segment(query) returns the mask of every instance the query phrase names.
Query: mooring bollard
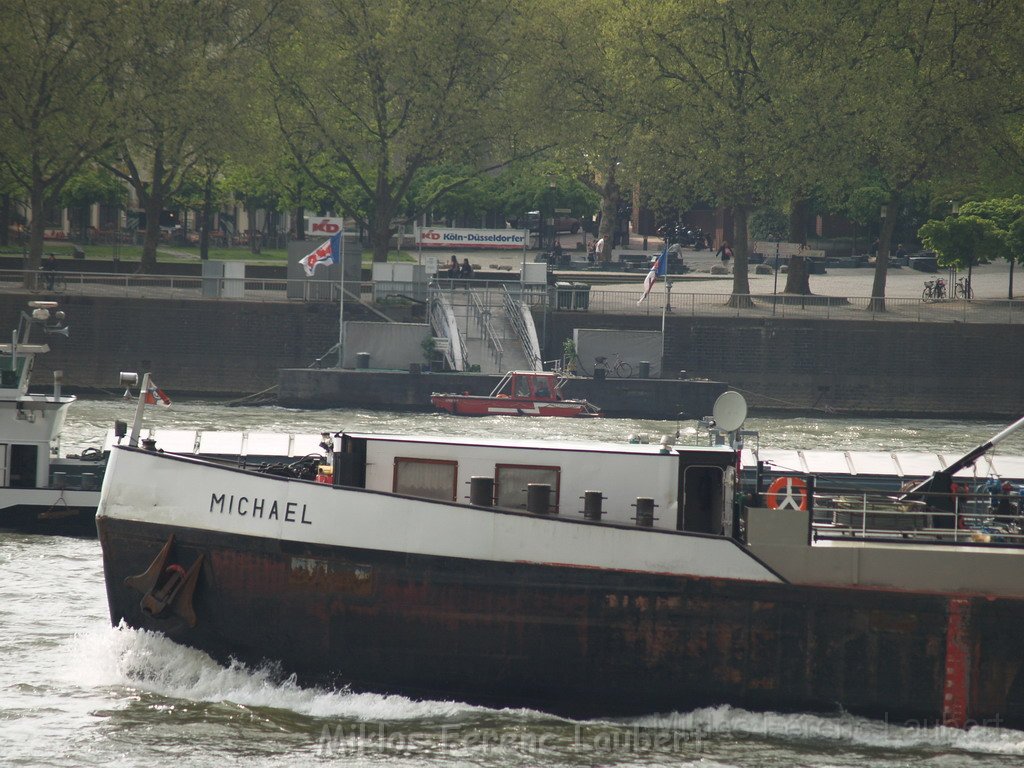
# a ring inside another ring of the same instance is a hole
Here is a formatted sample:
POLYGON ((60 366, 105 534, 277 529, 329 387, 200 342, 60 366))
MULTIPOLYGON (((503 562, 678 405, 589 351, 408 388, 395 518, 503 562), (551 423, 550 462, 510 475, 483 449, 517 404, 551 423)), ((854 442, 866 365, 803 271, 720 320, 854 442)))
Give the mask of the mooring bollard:
POLYGON ((470 503, 474 505, 490 507, 494 504, 494 478, 487 476, 471 476, 470 481, 470 503))
POLYGON ((527 510, 535 514, 548 514, 550 511, 550 499, 551 487, 549 484, 531 483, 527 487, 527 510))
POLYGON ((604 497, 601 491, 586 490, 583 497, 584 501, 584 509, 582 513, 586 520, 596 521, 600 521, 603 514, 602 503, 604 497))
POLYGON ((644 527, 653 527, 653 523, 655 519, 654 514, 655 503, 653 498, 645 497, 637 497, 635 505, 636 511, 635 521, 637 526, 644 527))

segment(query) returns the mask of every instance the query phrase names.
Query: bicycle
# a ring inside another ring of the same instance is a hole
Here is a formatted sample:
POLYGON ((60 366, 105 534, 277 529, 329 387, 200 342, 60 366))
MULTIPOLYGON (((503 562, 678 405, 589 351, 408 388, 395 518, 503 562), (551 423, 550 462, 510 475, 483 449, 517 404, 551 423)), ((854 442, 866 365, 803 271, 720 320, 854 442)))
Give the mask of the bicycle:
POLYGON ((620 378, 628 378, 632 377, 633 370, 631 365, 627 362, 621 359, 618 353, 613 353, 615 356, 614 364, 609 367, 608 358, 603 356, 595 357, 595 369, 600 367, 620 378))
POLYGON ((922 294, 922 300, 941 300, 946 298, 946 284, 944 278, 938 278, 934 280, 926 281, 922 294))
POLYGON ((962 299, 969 300, 973 299, 973 292, 970 281, 967 277, 962 277, 957 280, 953 290, 953 295, 954 299, 962 299))

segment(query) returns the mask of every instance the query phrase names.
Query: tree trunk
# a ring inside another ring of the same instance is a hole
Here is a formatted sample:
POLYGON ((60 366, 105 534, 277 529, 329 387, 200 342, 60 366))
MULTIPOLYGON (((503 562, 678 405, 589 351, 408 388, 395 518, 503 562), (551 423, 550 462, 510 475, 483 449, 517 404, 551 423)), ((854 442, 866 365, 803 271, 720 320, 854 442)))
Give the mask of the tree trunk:
POLYGON ((603 239, 603 246, 601 252, 594 255, 599 263, 610 263, 614 244, 614 234, 617 221, 618 206, 621 195, 615 172, 616 162, 610 161, 601 186, 601 219, 597 238, 603 239))
POLYGON ((386 263, 388 258, 390 239, 394 231, 390 227, 390 217, 380 216, 375 213, 369 223, 369 231, 373 253, 373 259, 374 263, 386 263))
POLYGON ((786 281, 784 289, 784 293, 788 294, 803 295, 811 295, 809 284, 809 271, 807 267, 807 259, 802 256, 794 255, 789 257, 787 271, 786 281))
POLYGON ((295 230, 293 236, 295 240, 301 241, 305 240, 305 210, 304 206, 300 205, 295 208, 295 230))
POLYGON ((748 208, 746 204, 741 204, 733 207, 733 231, 732 235, 733 263, 733 288, 729 303, 733 307, 747 307, 752 306, 748 274, 748 208))
POLYGON ((249 247, 251 254, 258 255, 260 252, 260 235, 256 228, 256 207, 251 204, 246 206, 248 222, 249 247))
POLYGON ((212 175, 207 173, 204 183, 202 213, 201 212, 202 219, 200 227, 200 240, 199 247, 201 260, 208 260, 209 254, 209 250, 210 232, 212 220, 212 175))
MULTIPOLYGON (((809 274, 805 257, 794 255, 789 257, 786 281, 783 293, 799 295, 810 295, 809 274)), ((795 243, 806 245, 808 228, 808 208, 807 199, 794 197, 791 201, 789 221, 789 241, 795 243)))
POLYGON ((1015 261, 1012 257, 1010 260, 1009 278, 1008 291, 1008 299, 1012 301, 1014 297, 1013 282, 1015 261))
POLYGON ((41 264, 44 245, 44 232, 45 228, 43 187, 41 179, 35 178, 33 182, 33 187, 30 193, 31 218, 29 242, 28 260, 25 266, 26 271, 24 285, 29 288, 36 288, 39 278, 38 271, 41 264))
POLYGON ((5 247, 9 245, 9 233, 11 221, 11 195, 6 193, 0 196, 0 246, 5 247))
POLYGON ((151 194, 146 197, 144 208, 146 215, 146 227, 144 235, 141 265, 141 272, 147 274, 155 274, 157 261, 157 251, 160 240, 160 214, 162 209, 161 202, 156 195, 151 194))
POLYGON ((879 248, 876 258, 876 263, 870 303, 871 311, 885 312, 885 293, 888 263, 892 234, 895 228, 898 211, 899 196, 894 193, 890 197, 887 206, 887 216, 883 219, 879 242, 879 248))

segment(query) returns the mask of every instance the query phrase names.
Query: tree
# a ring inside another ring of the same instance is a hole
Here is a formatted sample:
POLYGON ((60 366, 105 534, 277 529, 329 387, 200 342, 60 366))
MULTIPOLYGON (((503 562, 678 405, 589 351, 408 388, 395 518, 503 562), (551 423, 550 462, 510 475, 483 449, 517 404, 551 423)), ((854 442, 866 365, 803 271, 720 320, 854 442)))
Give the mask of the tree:
POLYGON ((797 180, 806 162, 801 142, 808 127, 799 121, 802 76, 795 64, 801 46, 810 44, 792 33, 804 23, 804 14, 811 5, 745 0, 726 2, 660 0, 654 3, 628 2, 625 23, 636 32, 636 44, 626 43, 636 55, 624 54, 637 70, 650 118, 641 128, 643 145, 651 164, 644 169, 647 185, 683 184, 683 193, 694 199, 712 200, 731 214, 732 230, 725 233, 734 250, 732 305, 749 303, 748 252, 748 218, 750 211, 788 199, 798 187, 797 180))
POLYGON ((1004 247, 1003 233, 998 230, 991 220, 971 215, 960 215, 926 222, 919 230, 919 236, 926 247, 936 251, 939 255, 939 260, 943 265, 968 269, 968 280, 970 280, 974 265, 987 262, 1004 247))
POLYGON ((994 198, 965 203, 960 209, 960 214, 976 216, 992 222, 1001 243, 991 245, 992 258, 1005 258, 1009 263, 1008 298, 1013 300, 1013 287, 1014 267, 1016 263, 1024 263, 1024 243, 1019 239, 1024 228, 1024 196, 1016 195, 1008 198, 994 198))
MULTIPOLYGON (((408 193, 419 172, 441 162, 459 163, 473 172, 450 182, 452 186, 532 152, 515 131, 518 112, 513 101, 526 41, 518 32, 520 13, 504 0, 480 0, 474 3, 430 3, 419 0, 311 0, 296 4, 291 15, 281 14, 262 41, 266 65, 279 91, 273 105, 281 134, 297 165, 349 215, 368 229, 376 261, 385 261, 397 217, 413 206, 412 213, 431 207, 433 199, 409 200, 408 193), (331 45, 325 45, 325 30, 330 30, 331 45)), ((447 189, 436 189, 439 198, 447 189)))
POLYGON ((123 27, 128 54, 123 81, 118 92, 121 125, 115 159, 107 163, 108 168, 132 187, 146 219, 141 268, 144 273, 154 271, 160 235, 160 217, 169 199, 179 193, 197 167, 221 156, 226 143, 241 136, 239 116, 243 106, 245 64, 239 42, 257 22, 244 14, 244 8, 226 0, 182 4, 171 0, 149 0, 129 5, 117 18, 123 27))
POLYGON ((111 85, 116 69, 116 41, 112 41, 105 23, 114 16, 114 4, 103 0, 0 0, 0 135, 0 162, 13 187, 28 201, 31 212, 28 270, 39 268, 43 250, 46 207, 57 203, 66 184, 89 160, 109 144, 116 115, 111 109, 111 85))

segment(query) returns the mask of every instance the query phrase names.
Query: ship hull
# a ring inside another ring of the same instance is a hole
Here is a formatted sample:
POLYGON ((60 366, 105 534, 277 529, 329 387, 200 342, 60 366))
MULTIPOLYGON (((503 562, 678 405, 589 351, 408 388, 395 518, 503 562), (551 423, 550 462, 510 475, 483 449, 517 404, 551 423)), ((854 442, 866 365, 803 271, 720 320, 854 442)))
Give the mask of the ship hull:
POLYGON ((432 397, 432 404, 439 409, 455 415, 478 416, 512 415, 517 416, 580 417, 591 417, 599 415, 594 408, 584 401, 560 400, 539 400, 519 398, 502 398, 466 395, 436 395, 432 397))
POLYGON ((492 706, 527 707, 574 717, 619 716, 684 710, 715 704, 789 711, 846 711, 896 722, 970 724, 974 721, 1023 727, 1020 636, 1024 629, 1024 601, 863 589, 802 587, 787 584, 518 562, 503 562, 308 543, 102 516, 98 519, 112 622, 159 632, 225 662, 234 658, 255 666, 269 659, 304 683, 433 699, 453 699, 492 706), (170 560, 186 569, 200 563, 194 599, 195 626, 171 611, 157 619, 140 610, 140 594, 124 581, 146 570, 171 535, 170 560))

